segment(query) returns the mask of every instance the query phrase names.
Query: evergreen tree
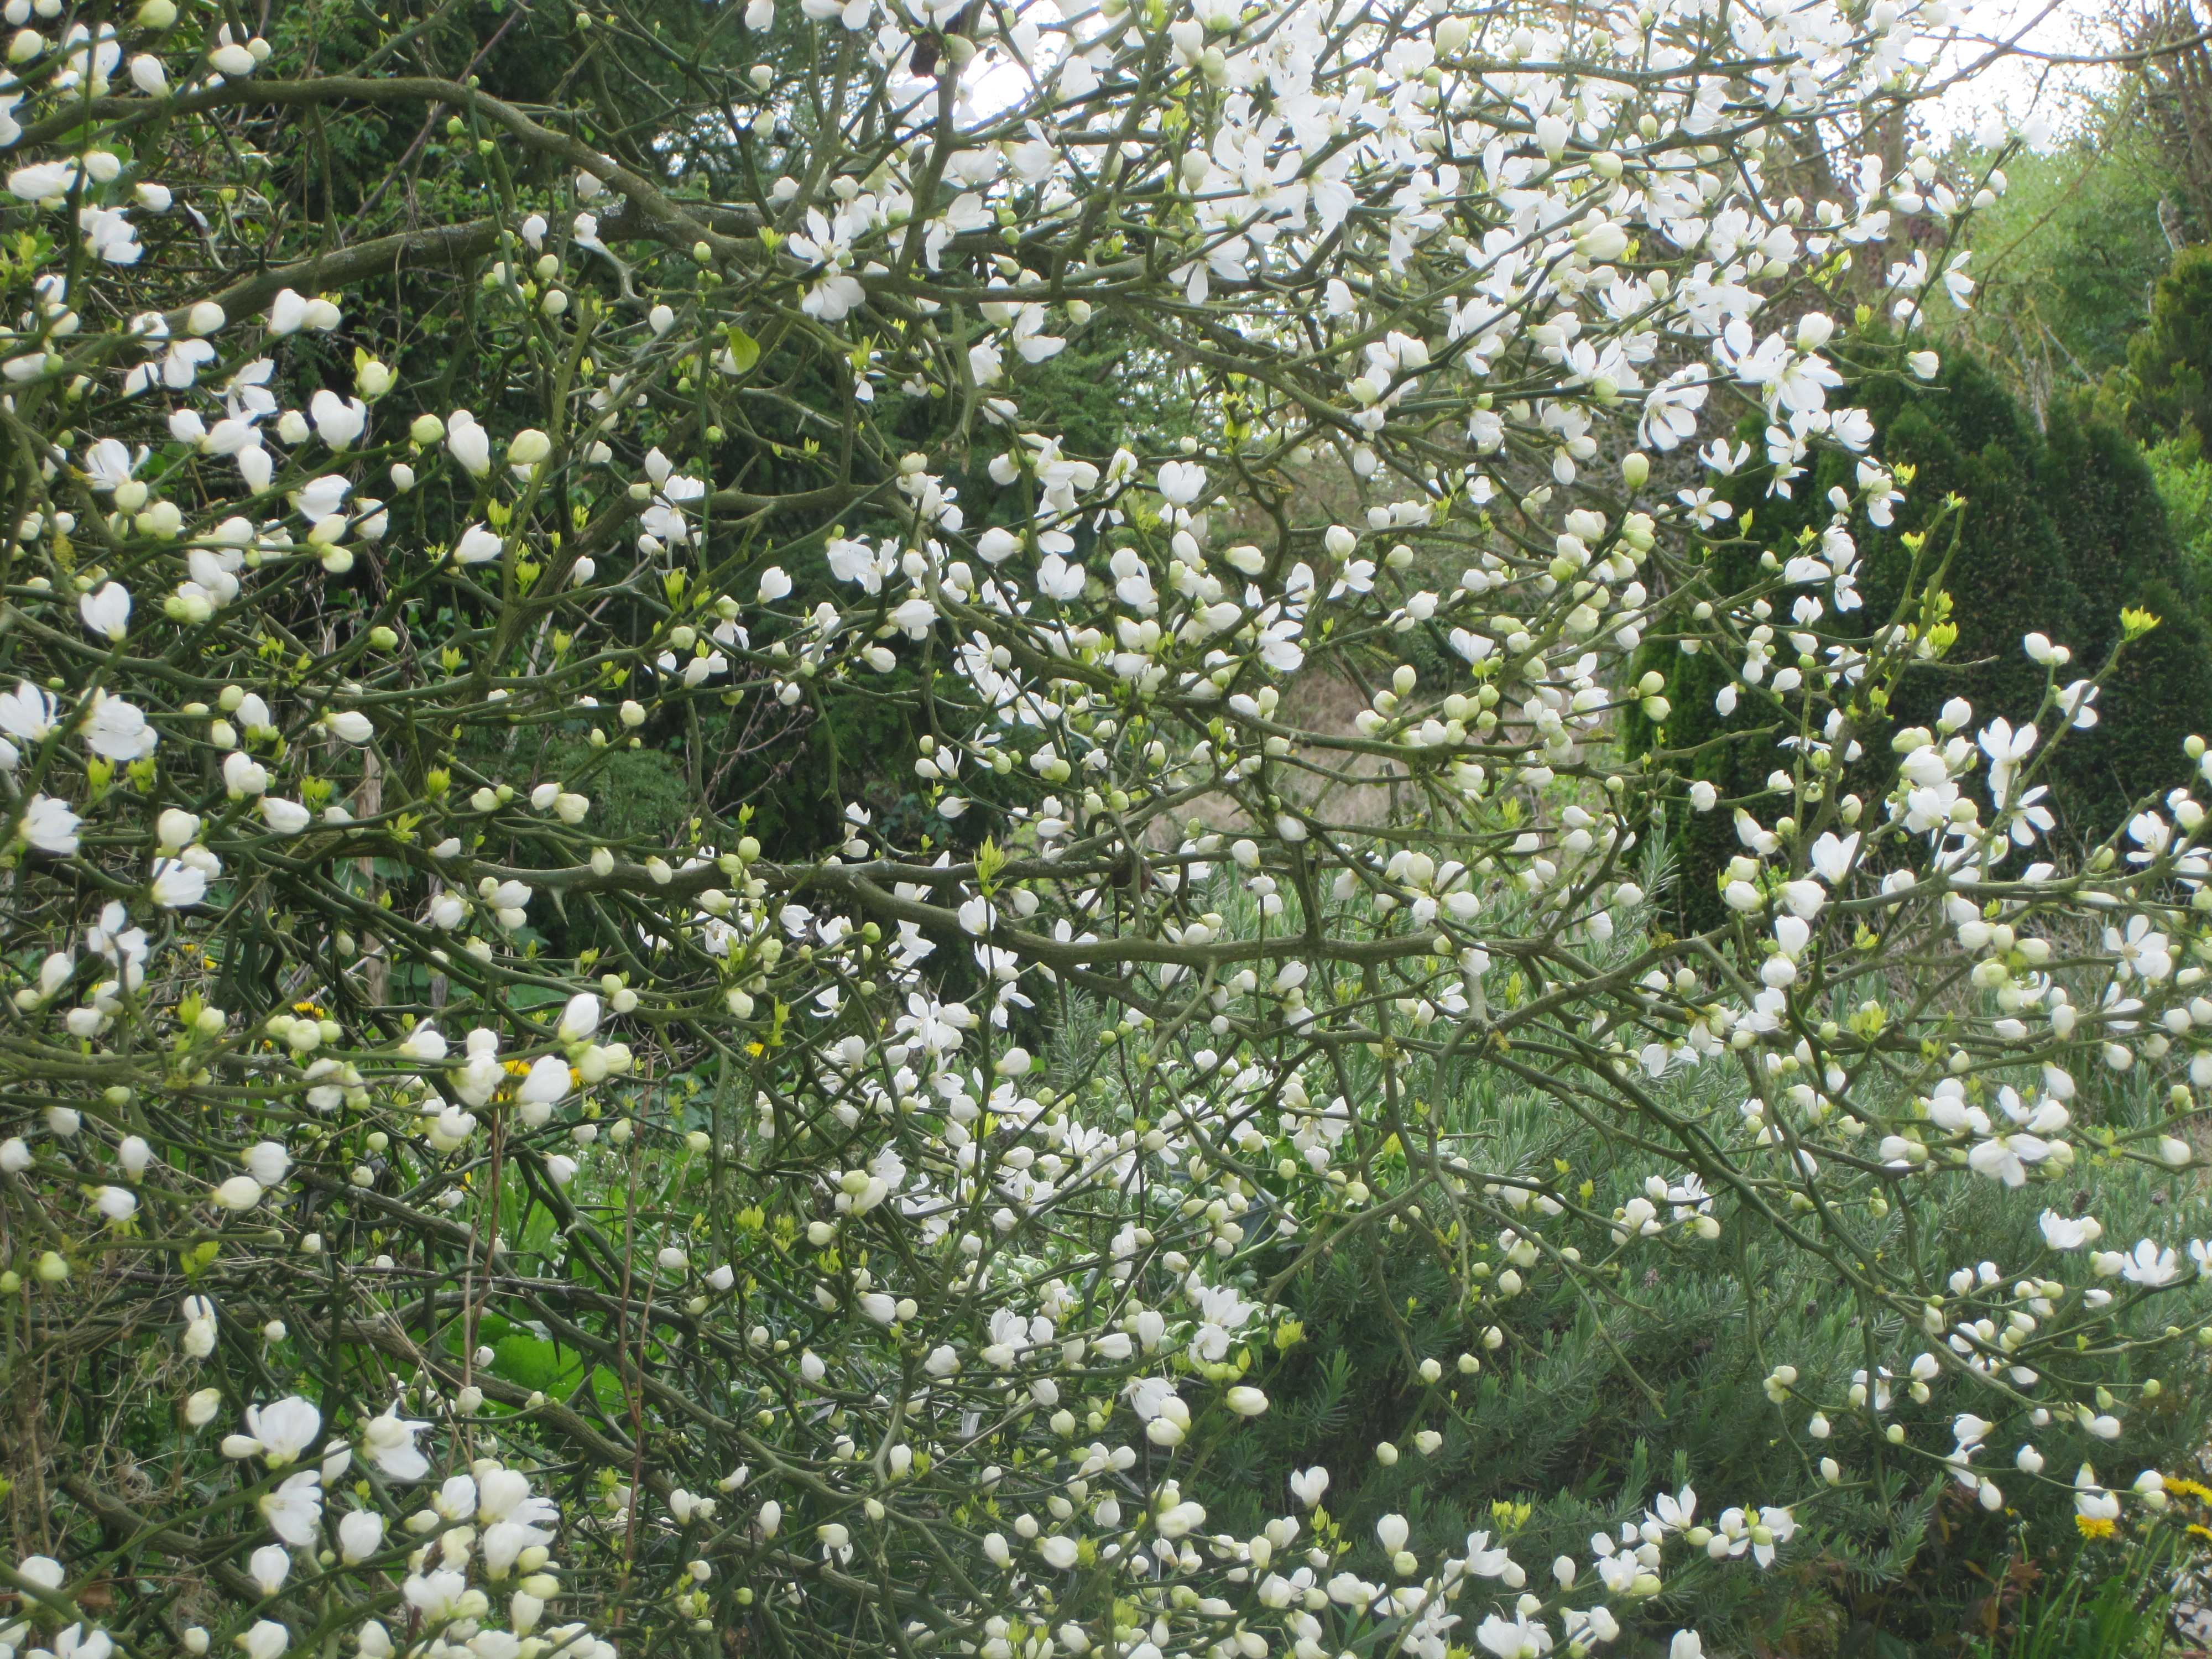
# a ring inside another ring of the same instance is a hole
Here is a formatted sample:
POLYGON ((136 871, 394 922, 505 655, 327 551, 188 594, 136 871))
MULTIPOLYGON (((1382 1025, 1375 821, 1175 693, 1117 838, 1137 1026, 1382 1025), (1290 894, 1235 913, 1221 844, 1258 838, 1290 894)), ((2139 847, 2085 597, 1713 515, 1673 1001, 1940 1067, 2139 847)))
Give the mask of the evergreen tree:
POLYGON ((2212 246, 2182 248, 2155 287, 2149 322, 2129 342, 2127 369, 2107 375, 2097 401, 2106 413, 2123 412, 2131 430, 2148 441, 2191 429, 2201 434, 2212 426, 2212 246))

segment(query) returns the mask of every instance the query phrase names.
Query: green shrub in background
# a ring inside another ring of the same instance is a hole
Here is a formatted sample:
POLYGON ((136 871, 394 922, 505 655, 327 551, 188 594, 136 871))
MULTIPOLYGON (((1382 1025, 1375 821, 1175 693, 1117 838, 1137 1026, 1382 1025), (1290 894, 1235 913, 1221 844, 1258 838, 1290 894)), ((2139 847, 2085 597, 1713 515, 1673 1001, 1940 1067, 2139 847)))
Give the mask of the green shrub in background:
MULTIPOLYGON (((2028 706, 2039 693, 2043 670, 2021 654, 2020 640, 2032 630, 2069 642, 2081 674, 2100 668, 2121 636, 2121 611, 2141 607, 2162 621, 2127 653, 2100 702, 2098 726, 2070 735, 2049 775, 2057 850, 2078 849, 2111 835, 2144 795, 2181 783, 2189 771, 2179 738, 2212 722, 2212 671, 2196 575, 2170 529, 2154 468, 2127 434, 2106 421, 2054 404, 2046 431, 1984 364, 1955 352, 1929 384, 1911 376, 1899 355, 1875 356, 1850 393, 1875 421, 1875 453, 1891 467, 1914 469, 1911 489, 1887 528, 1857 516, 1849 527, 1863 555, 1859 624, 1868 633, 1889 623, 1912 577, 1916 545, 1954 496, 1963 505, 1928 547, 1929 558, 1946 557, 1954 644, 1904 686, 1893 708, 1909 724, 1930 724, 1947 701, 1962 696, 1980 708, 2028 706)), ((1724 716, 1715 703, 1742 664, 1652 641, 1638 661, 1667 678, 1668 746, 1710 744, 1696 766, 1726 802, 1760 794, 1771 771, 1787 762, 1771 747, 1780 735, 1755 698, 1724 716)), ((1855 463, 1832 453, 1814 462, 1786 497, 1768 495, 1769 467, 1747 467, 1730 482, 1741 536, 1713 550, 1703 578, 1720 592, 1747 579, 1768 550, 1784 558, 1830 523, 1829 490, 1854 488, 1855 463)), ((1680 817, 1671 827, 1681 867, 1677 901, 1683 922, 1704 927, 1720 915, 1713 878, 1739 848, 1727 809, 1680 817)), ((1869 755, 1847 785, 1872 799, 1885 789, 1893 757, 1869 755)), ((1632 714, 1632 741, 1651 744, 1650 724, 1632 714)), ((1786 632, 1790 612, 1778 605, 1770 625, 1786 632)), ((1741 434, 1759 453, 1763 430, 1741 434)))
POLYGON ((2107 375, 2096 398, 2100 410, 2120 415, 2136 435, 2148 442, 2190 430, 2201 434, 2212 427, 2212 246, 2180 249, 2156 284, 2147 324, 2129 340, 2126 367, 2107 375))
POLYGON ((2170 532, 2201 594, 2212 580, 2212 463, 2203 457, 2199 436, 2191 434, 2161 441, 2146 447, 2144 453, 2166 507, 2170 532))

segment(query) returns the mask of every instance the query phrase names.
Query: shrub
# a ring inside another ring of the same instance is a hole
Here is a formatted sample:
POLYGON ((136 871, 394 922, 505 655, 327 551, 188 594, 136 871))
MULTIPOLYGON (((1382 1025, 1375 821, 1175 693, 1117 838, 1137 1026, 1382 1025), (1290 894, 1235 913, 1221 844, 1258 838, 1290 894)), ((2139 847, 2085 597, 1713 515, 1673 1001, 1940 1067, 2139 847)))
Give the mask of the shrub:
POLYGON ((2175 253, 2169 269, 2156 283, 2148 324, 2130 339, 2125 373, 2116 373, 2100 390, 2100 402, 2122 407, 2131 428, 2148 441, 2191 430, 2202 434, 2212 409, 2212 248, 2186 247, 2175 253))
POLYGON ((1803 731, 1786 789, 1742 817, 1727 923, 1686 936, 1651 925, 1660 873, 1637 828, 1700 792, 1676 757, 1619 750, 1624 659, 1647 635, 1737 649, 1762 608, 1849 587, 1851 559, 1712 586, 1709 501, 1595 485, 1595 456, 1759 409, 1815 447, 1859 441, 1811 319, 1780 333, 1764 300, 1912 210, 1938 246, 1979 186, 1916 147, 1911 191, 1865 169, 1801 213, 1764 171, 1770 133, 1866 152, 1920 15, 1665 15, 898 7, 400 9, 381 26, 279 10, 273 38, 152 0, 12 25, 0 574, 0 1070, 12 1653, 516 1659, 722 1653, 1214 1659, 1699 1647, 1798 1603, 1777 1585, 1925 1583, 1930 1632, 1964 1567, 1925 1568, 1915 1528, 1930 1486, 2116 1530, 2157 1510, 2147 1462, 2202 1429, 2187 1374, 2212 1247, 2192 1238, 2195 1088, 2209 1085, 2202 805, 2183 792, 2130 822, 2128 856, 2078 875, 2009 873, 2055 732, 2116 683, 2039 646, 2018 701, 1958 715, 1871 804, 1832 796, 1818 745, 1899 736, 1860 702, 1918 672, 1901 631, 1769 695, 1803 731), (1050 362, 1106 313, 1176 394, 1156 442, 1085 453, 1050 404, 1050 362), (1427 1424, 1502 1454, 1509 1501, 1359 1481, 1374 1434, 1427 1424), (1768 1419, 1692 1398, 1742 1373, 1670 1274, 1725 1283, 1731 1262, 1768 1419), (1477 1389, 1404 1346, 1407 1315, 1462 1346, 1501 1332, 1477 1389), (1350 729, 1285 718, 1301 674, 1370 688, 1350 729), (1697 1419, 1601 1429, 1625 1364, 1697 1419), (1325 513, 1291 479, 1326 444, 1362 499, 1325 513), (1468 667, 1463 689, 1423 691, 1405 643, 1425 629, 1468 667), (1401 807, 1380 822, 1316 804, 1351 766, 1401 807), (1548 1572, 1532 1547, 1645 1507, 1548 1572), (829 760, 790 784, 765 744, 820 738, 829 760), (1358 1434, 1329 1419, 1351 1378, 1382 1379, 1358 1434), (1310 1378, 1296 1310, 1347 1342, 1310 1378), (1312 1439, 1267 1446, 1276 1384, 1312 1439), (1974 812, 1972 732, 2004 772, 1974 812), (1392 1300, 1349 1302, 1364 1258, 1392 1300), (1547 1378, 1567 1408, 1522 1427, 1547 1378))
POLYGON ((2212 574, 2212 464, 2203 457, 2200 441, 2193 434, 2162 440, 2147 447, 2144 453, 2166 508, 2169 526, 2197 589, 2202 593, 2212 574))

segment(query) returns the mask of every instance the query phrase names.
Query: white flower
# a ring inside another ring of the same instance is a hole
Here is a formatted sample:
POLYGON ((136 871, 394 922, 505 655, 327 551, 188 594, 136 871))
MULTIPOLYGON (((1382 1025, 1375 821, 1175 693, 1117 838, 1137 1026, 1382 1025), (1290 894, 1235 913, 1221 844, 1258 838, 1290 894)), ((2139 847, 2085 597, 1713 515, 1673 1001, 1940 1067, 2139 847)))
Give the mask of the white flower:
POLYGON ((531 1495, 531 1478, 518 1468, 489 1468, 476 1484, 476 1517, 482 1522, 514 1522, 514 1526, 542 1526, 560 1520, 560 1506, 544 1495, 531 1495))
POLYGON ((156 858, 151 869, 150 896, 156 905, 164 908, 182 908, 198 904, 204 897, 209 878, 207 873, 199 865, 173 858, 156 858))
MULTIPOLYGON (((289 1551, 281 1545, 267 1545, 256 1549, 249 1559, 249 1572, 263 1596, 273 1596, 282 1589, 289 1575, 292 1562, 289 1551)), ((316 1504, 319 1507, 319 1493, 316 1504)))
POLYGON ((588 1040, 598 1031, 601 1016, 601 1000, 595 994, 587 992, 574 994, 566 1006, 557 1028, 557 1035, 563 1042, 577 1042, 588 1040))
POLYGON ((1476 1632, 1476 1643, 1499 1659, 1535 1659, 1550 1651, 1553 1644, 1549 1630, 1540 1621, 1532 1623, 1527 1614, 1517 1612, 1510 1623, 1494 1613, 1486 1616, 1476 1632))
POLYGON ((1206 488, 1207 477, 1205 469, 1193 461, 1170 460, 1162 464, 1157 478, 1160 493, 1174 507, 1187 507, 1198 498, 1206 488))
POLYGON ((79 596, 79 611, 85 629, 95 636, 118 642, 126 637, 132 602, 131 593, 119 582, 110 580, 96 590, 79 596))
POLYGON ((248 1407, 246 1414, 246 1433, 270 1468, 279 1468, 295 1461, 319 1433, 322 1419, 319 1407, 300 1396, 289 1396, 265 1407, 248 1407))
POLYGON ((1186 1500, 1174 1504, 1161 1510, 1154 1518, 1154 1526, 1160 1536, 1171 1540, 1185 1537, 1204 1523, 1206 1513, 1203 1506, 1194 1502, 1186 1500))
POLYGON ((1079 1558, 1079 1547, 1076 1540, 1062 1535, 1054 1534, 1040 1538, 1037 1545, 1038 1552, 1048 1566, 1063 1571, 1074 1567, 1079 1558))
POLYGON ((368 424, 368 408, 360 398, 345 398, 327 389, 316 391, 310 401, 309 412, 318 436, 333 450, 350 447, 362 435, 368 424))
POLYGON ((112 494, 131 480, 149 453, 143 447, 135 454, 118 439, 104 438, 88 447, 82 461, 90 485, 97 493, 112 494))
POLYGON ((453 556, 457 563, 472 565, 488 562, 499 556, 504 544, 501 537, 480 524, 467 526, 453 548, 453 556))
POLYGON ((284 1543, 297 1547, 307 1547, 313 1542, 319 1526, 323 1501, 320 1471, 305 1470, 288 1477, 276 1492, 264 1494, 258 1500, 260 1511, 272 1530, 284 1543))
POLYGON ((566 1060, 556 1055, 545 1055, 533 1062, 517 1094, 518 1103, 526 1105, 552 1105, 565 1097, 571 1086, 570 1071, 566 1060))
POLYGON ((249 1149, 241 1160, 250 1173, 264 1188, 275 1188, 283 1182, 291 1164, 289 1153, 282 1143, 272 1140, 263 1140, 249 1149))
POLYGON ((356 1510, 348 1513, 338 1522, 337 1531, 342 1559, 348 1564, 356 1564, 374 1554, 381 1547, 386 1524, 383 1515, 374 1510, 356 1510))
POLYGON ((2018 1188, 2026 1182, 2028 1164, 2039 1163, 2051 1154, 2051 1144, 2039 1136, 2021 1133, 1998 1133, 1975 1145, 1968 1153, 1968 1167, 1988 1177, 2002 1180, 2008 1187, 2018 1188))
POLYGON ((100 691, 94 696, 78 727, 88 746, 106 758, 126 763, 152 754, 158 743, 158 733, 148 722, 143 711, 129 702, 100 691))
POLYGON ((1839 840, 1832 832, 1825 832, 1816 840, 1811 852, 1811 863, 1815 874, 1832 887, 1840 884, 1849 876, 1861 838, 1856 831, 1839 840))
POLYGON ((77 831, 82 820, 64 803, 40 793, 31 796, 16 826, 16 833, 38 850, 60 856, 73 855, 78 849, 77 831))
POLYGON ((469 474, 480 478, 488 476, 491 467, 490 435, 477 423, 471 412, 465 409, 454 411, 445 423, 445 437, 449 452, 469 474))
POLYGON ((422 1479, 429 1470, 427 1458, 416 1444, 416 1436, 431 1426, 428 1422, 401 1419, 396 1404, 365 1425, 362 1436, 362 1454, 386 1475, 397 1480, 410 1481, 422 1479))
POLYGON ((2175 1252, 2170 1249, 2160 1249, 2152 1240, 2142 1239, 2128 1256, 2121 1271, 2123 1276, 2131 1283, 2154 1287, 2172 1284, 2180 1274, 2181 1269, 2175 1252))
POLYGON ((13 770, 21 759, 14 743, 35 750, 54 730, 57 721, 56 701, 50 692, 20 680, 12 692, 0 693, 0 769, 13 770))
POLYGON ((303 805, 276 797, 264 796, 258 803, 260 811, 271 830, 280 835, 295 835, 304 830, 312 820, 312 813, 303 805))
POLYGON ((2068 1218, 2046 1208, 2041 1214, 2039 1225, 2046 1242, 2052 1249, 2063 1251, 2077 1249, 2101 1237, 2101 1227, 2094 1217, 2068 1218))
POLYGON ((222 771, 227 790, 235 797, 256 796, 266 791, 270 776, 265 768, 252 760, 242 750, 234 750, 224 758, 222 771))
POLYGON ((79 170, 75 161, 52 161, 20 167, 10 173, 6 185, 9 192, 21 200, 37 202, 65 195, 71 187, 79 170))

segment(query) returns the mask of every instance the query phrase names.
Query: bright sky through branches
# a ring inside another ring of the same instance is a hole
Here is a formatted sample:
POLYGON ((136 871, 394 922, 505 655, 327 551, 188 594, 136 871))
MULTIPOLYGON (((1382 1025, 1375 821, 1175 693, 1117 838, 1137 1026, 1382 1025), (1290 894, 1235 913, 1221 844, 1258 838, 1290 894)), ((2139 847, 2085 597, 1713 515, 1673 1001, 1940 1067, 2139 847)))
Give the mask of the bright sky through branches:
MULTIPOLYGON (((1994 112, 2024 125, 2039 116, 2054 133, 2065 133, 2087 94, 2110 78, 2114 70, 2092 64, 2052 63, 2026 55, 2008 55, 1967 75, 1926 106, 1929 124, 1937 134, 1971 136, 1985 118, 1994 112)), ((2014 42, 2030 52, 2074 58, 2091 56, 2111 46, 2107 13, 2089 0, 1974 0, 1958 9, 1962 38, 1945 53, 1945 65, 1954 72, 1972 69, 1997 42, 2014 42)))

